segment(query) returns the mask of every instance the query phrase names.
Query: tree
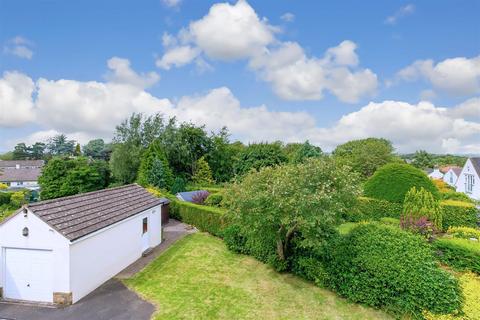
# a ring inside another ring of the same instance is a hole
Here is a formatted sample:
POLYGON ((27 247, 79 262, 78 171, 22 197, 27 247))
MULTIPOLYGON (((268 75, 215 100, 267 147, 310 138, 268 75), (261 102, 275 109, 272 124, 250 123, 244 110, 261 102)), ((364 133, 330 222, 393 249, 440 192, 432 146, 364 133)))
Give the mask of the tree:
POLYGON ((173 183, 173 175, 163 150, 158 140, 157 140, 152 143, 143 154, 138 174, 138 183, 144 186, 151 185, 159 188, 170 189, 173 183))
POLYGON ((292 163, 300 163, 305 161, 306 159, 319 157, 323 155, 321 148, 313 145, 309 143, 308 139, 307 141, 306 141, 302 144, 300 144, 298 148, 292 153, 290 159, 288 160, 292 163))
POLYGON ((18 208, 27 203, 26 196, 26 194, 25 193, 21 191, 17 191, 12 193, 10 200, 11 205, 15 208, 18 208))
POLYGON ((224 204, 228 209, 228 217, 234 226, 238 226, 240 232, 246 239, 248 253, 252 254, 261 260, 272 264, 279 269, 288 268, 287 264, 294 244, 305 249, 317 250, 323 244, 325 239, 331 232, 341 216, 353 207, 356 197, 360 192, 357 182, 357 175, 351 173, 348 167, 338 166, 333 160, 326 158, 311 159, 299 164, 290 164, 281 166, 267 167, 248 173, 241 182, 235 182, 224 191, 224 204))
POLYGON ((75 147, 74 154, 76 156, 81 156, 81 147, 79 143, 77 143, 75 147))
POLYGON ((218 182, 225 182, 230 180, 234 177, 233 165, 240 149, 244 146, 241 143, 237 144, 230 144, 228 131, 225 127, 220 130, 218 134, 213 134, 210 136, 211 142, 211 147, 209 151, 205 156, 206 159, 211 169, 214 180, 218 182))
POLYGON ((45 143, 39 142, 37 142, 33 144, 30 149, 30 154, 31 152, 30 158, 34 160, 40 160, 44 158, 44 152, 46 147, 45 143))
POLYGON ((353 171, 360 173, 362 177, 366 179, 372 175, 377 169, 390 162, 400 161, 393 153, 394 149, 390 141, 379 138, 368 138, 366 139, 350 141, 344 144, 337 146, 333 153, 333 158, 340 164, 347 165, 351 167, 353 171))
POLYGON ((24 160, 29 158, 29 152, 28 148, 25 143, 19 143, 14 147, 13 156, 13 160, 24 160))
POLYGON ((129 119, 123 121, 120 125, 116 126, 115 134, 113 139, 114 143, 127 143, 136 146, 141 146, 146 149, 154 140, 158 138, 165 129, 164 121, 162 115, 158 113, 152 116, 145 117, 142 113, 133 113, 129 119))
POLYGON ((67 158, 53 158, 43 167, 42 174, 39 178, 39 182, 41 189, 41 196, 42 200, 56 198, 86 192, 102 189, 108 186, 109 180, 109 174, 107 162, 102 161, 93 161, 80 157, 75 159, 67 158))
POLYGON ((250 170, 255 169, 257 170, 261 168, 271 166, 275 166, 287 162, 287 158, 283 152, 281 142, 276 142, 274 143, 263 143, 251 144, 242 150, 239 154, 236 162, 234 168, 235 173, 239 175, 243 175, 249 172, 250 170))
POLYGON ((83 153, 85 156, 90 157, 94 159, 104 160, 108 161, 110 154, 109 145, 105 143, 103 139, 93 139, 95 140, 91 140, 84 146, 83 147, 83 153))
POLYGON ((201 157, 196 163, 195 167, 195 171, 193 176, 192 179, 195 184, 200 185, 209 185, 214 183, 211 170, 208 163, 207 162, 204 157, 201 157))
POLYGON ((67 140, 67 136, 63 134, 58 134, 60 135, 55 136, 49 140, 49 141, 46 148, 47 149, 49 154, 53 156, 70 156, 74 155, 75 149, 75 141, 73 140, 67 140))
POLYGON ((420 218, 425 217, 432 222, 437 230, 442 230, 442 210, 438 200, 434 199, 433 195, 428 191, 422 187, 418 189, 414 186, 406 193, 404 202, 403 207, 403 218, 414 221, 418 220, 420 218))
POLYGON ((128 143, 119 143, 114 145, 113 150, 110 161, 110 167, 112 174, 113 178, 118 182, 122 184, 128 184, 133 182, 137 179, 137 174, 140 163, 140 159, 142 150, 142 146, 136 146, 132 144, 128 143))
POLYGON ((412 165, 420 169, 432 168, 433 166, 433 159, 432 155, 431 155, 424 150, 419 150, 417 151, 416 151, 412 160, 412 165))

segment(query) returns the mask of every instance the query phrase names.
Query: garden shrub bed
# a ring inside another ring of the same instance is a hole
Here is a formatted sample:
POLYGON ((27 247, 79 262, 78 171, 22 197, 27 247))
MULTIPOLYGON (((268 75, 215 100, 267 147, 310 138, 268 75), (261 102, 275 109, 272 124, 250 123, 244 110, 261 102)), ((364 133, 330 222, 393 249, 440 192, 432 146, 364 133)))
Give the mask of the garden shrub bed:
POLYGON ((437 250, 437 256, 440 261, 459 271, 470 270, 480 275, 480 242, 466 239, 456 238, 440 238, 433 243, 434 248, 437 250))
POLYGON ((356 208, 349 213, 346 218, 347 221, 357 222, 361 221, 374 220, 378 220, 383 217, 400 218, 402 212, 403 206, 402 204, 391 202, 384 200, 377 199, 366 197, 359 197, 356 208))
POLYGON ((173 200, 170 204, 170 213, 172 218, 178 219, 187 224, 192 225, 202 231, 208 232, 216 236, 222 236, 224 228, 226 227, 225 210, 218 208, 195 204, 188 202, 173 200))
POLYGON ((474 205, 466 202, 453 200, 447 200, 440 202, 443 210, 443 227, 445 231, 450 227, 456 226, 475 227, 477 226, 478 215, 478 211, 474 205))

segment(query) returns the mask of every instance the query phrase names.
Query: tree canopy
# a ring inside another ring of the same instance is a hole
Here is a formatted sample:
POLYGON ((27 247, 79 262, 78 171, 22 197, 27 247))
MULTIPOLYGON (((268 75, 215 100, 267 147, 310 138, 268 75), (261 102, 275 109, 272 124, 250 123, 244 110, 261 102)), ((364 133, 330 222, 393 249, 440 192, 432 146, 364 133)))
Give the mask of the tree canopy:
POLYGON ((241 176, 253 169, 257 170, 264 167, 280 165, 287 162, 287 158, 282 149, 282 145, 279 141, 274 143, 257 143, 251 144, 244 148, 238 155, 234 168, 235 173, 241 176))

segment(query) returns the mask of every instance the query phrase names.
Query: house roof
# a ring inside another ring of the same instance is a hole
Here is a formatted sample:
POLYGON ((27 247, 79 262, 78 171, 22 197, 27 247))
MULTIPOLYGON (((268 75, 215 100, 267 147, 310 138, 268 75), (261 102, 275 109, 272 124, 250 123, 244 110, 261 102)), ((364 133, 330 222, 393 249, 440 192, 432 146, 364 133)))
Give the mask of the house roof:
POLYGON ((27 206, 33 213, 68 239, 73 241, 149 209, 169 201, 164 198, 157 198, 140 186, 136 184, 133 184, 124 186, 96 191, 77 195, 28 204, 27 206))
POLYGON ((463 168, 459 167, 455 167, 457 166, 449 168, 454 172, 456 176, 459 176, 463 168))
POLYGON ((18 163, 21 167, 41 167, 45 164, 43 160, 0 160, 0 168, 15 168, 18 163))
POLYGON ((41 175, 41 169, 39 168, 22 168, 18 169, 0 169, 0 182, 4 182, 25 181, 37 181, 39 176, 41 175))
POLYGON ((196 191, 180 192, 175 195, 181 200, 189 202, 193 202, 193 196, 198 193, 201 192, 207 192, 204 190, 194 190, 196 191))
POLYGON ((478 175, 480 176, 480 157, 474 157, 470 158, 471 161, 478 175))

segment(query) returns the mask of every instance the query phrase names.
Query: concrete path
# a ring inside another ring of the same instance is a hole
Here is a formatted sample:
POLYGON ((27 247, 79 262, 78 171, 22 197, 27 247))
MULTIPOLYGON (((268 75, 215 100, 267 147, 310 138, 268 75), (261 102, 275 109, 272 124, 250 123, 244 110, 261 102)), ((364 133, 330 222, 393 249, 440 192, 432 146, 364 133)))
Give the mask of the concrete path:
POLYGON ((197 229, 182 223, 174 219, 170 219, 168 224, 163 227, 163 240, 161 244, 154 248, 151 253, 146 256, 139 259, 116 275, 115 277, 119 279, 125 279, 131 277, 141 270, 148 264, 156 258, 163 252, 168 248, 175 242, 180 239, 189 234, 197 232, 197 229))

